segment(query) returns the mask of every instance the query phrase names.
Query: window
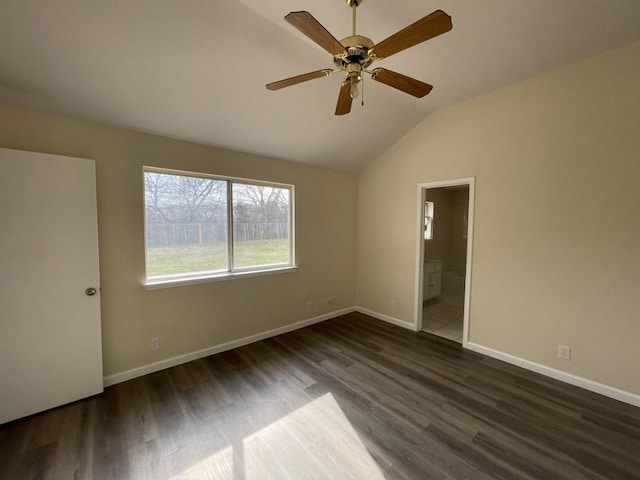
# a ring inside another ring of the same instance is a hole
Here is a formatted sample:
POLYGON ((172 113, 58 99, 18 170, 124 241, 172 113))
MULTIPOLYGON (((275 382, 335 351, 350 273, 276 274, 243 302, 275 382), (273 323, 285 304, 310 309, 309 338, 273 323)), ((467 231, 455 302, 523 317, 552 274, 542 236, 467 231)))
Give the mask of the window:
POLYGON ((274 270, 293 266, 293 237, 292 232, 293 186, 218 177, 200 174, 144 168, 146 274, 147 284, 220 277, 232 274, 274 270))
POLYGON ((424 238, 425 240, 429 240, 433 239, 433 232, 434 210, 434 202, 426 201, 424 207, 424 214, 425 218, 424 225, 425 225, 424 238))

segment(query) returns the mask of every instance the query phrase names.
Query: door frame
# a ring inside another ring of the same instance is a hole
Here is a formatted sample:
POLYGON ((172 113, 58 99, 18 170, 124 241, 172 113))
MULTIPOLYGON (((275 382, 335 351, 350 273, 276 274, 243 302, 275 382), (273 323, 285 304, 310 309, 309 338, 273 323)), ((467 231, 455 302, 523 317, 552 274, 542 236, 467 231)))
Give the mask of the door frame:
POLYGON ((461 178, 423 183, 417 184, 417 192, 418 212, 416 236, 416 247, 415 298, 414 321, 413 326, 416 331, 422 331, 423 299, 423 282, 424 244, 424 206, 426 199, 426 191, 430 189, 465 185, 469 187, 466 267, 464 301, 463 328, 463 335, 462 346, 466 349, 469 339, 469 327, 472 268, 473 240, 475 209, 475 177, 461 178))

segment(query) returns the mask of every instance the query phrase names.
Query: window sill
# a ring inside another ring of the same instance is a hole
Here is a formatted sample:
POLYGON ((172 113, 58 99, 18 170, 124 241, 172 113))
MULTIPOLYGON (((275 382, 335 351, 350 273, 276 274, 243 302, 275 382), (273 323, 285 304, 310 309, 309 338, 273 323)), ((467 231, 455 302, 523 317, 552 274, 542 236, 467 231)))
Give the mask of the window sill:
POLYGON ((196 275, 185 277, 177 277, 162 279, 156 279, 147 281, 142 284, 145 290, 152 290, 177 287, 187 285, 206 283, 230 280, 242 278, 288 273, 297 271, 297 266, 282 267, 259 270, 232 272, 227 272, 216 274, 209 274, 200 276, 196 275))

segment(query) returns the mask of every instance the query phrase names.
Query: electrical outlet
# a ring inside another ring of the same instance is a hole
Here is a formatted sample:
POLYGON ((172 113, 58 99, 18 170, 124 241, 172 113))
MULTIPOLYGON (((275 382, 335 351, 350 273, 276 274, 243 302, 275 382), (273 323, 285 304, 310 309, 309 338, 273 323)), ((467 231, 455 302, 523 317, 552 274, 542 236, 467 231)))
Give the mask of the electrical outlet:
POLYGON ((152 337, 150 340, 150 349, 153 350, 158 350, 160 346, 160 342, 159 337, 152 337))
POLYGON ((307 311, 311 310, 313 306, 313 302, 312 301, 308 301, 307 303, 306 301, 306 307, 307 311))
POLYGON ((396 306, 396 302, 395 300, 391 300, 389 304, 391 310, 395 310, 397 305, 396 306))
POLYGON ((570 360, 571 358, 571 346, 559 345, 558 348, 558 357, 565 360, 570 360))

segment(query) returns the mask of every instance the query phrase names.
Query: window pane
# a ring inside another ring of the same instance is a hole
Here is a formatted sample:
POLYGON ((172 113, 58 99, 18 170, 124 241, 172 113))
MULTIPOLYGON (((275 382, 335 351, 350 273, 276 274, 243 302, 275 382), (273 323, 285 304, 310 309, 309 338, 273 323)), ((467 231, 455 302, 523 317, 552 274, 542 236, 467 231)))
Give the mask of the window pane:
POLYGON ((286 188, 233 183, 233 215, 234 267, 238 268, 290 263, 290 234, 289 230, 290 190, 286 188))
POLYGON ((425 231, 424 236, 425 240, 433 240, 433 233, 434 211, 434 202, 426 201, 424 209, 425 208, 424 212, 425 216, 425 231))
POLYGON ((145 186, 145 215, 147 270, 147 278, 169 275, 185 274, 224 270, 228 270, 227 182, 213 179, 173 174, 150 172, 144 172, 145 186))

